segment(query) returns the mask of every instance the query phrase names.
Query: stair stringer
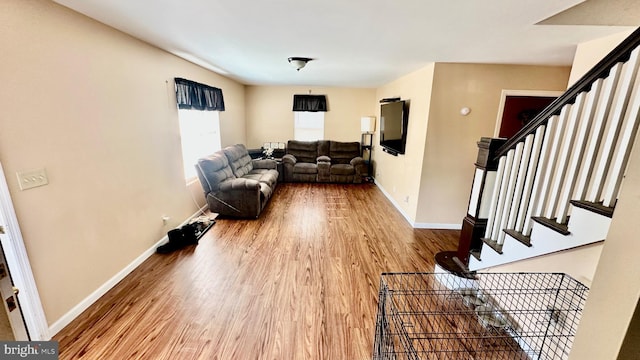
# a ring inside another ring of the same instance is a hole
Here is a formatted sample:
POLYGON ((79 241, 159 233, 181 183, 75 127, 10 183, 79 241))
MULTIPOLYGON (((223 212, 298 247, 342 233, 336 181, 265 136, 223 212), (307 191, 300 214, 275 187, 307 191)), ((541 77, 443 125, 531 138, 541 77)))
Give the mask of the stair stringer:
POLYGON ((528 247, 507 234, 502 249, 502 255, 487 246, 482 247, 481 260, 471 257, 469 261, 469 270, 475 271, 518 261, 573 248, 605 240, 611 222, 611 218, 577 207, 573 207, 568 225, 569 235, 563 235, 539 223, 534 223, 531 235, 531 247, 528 247))

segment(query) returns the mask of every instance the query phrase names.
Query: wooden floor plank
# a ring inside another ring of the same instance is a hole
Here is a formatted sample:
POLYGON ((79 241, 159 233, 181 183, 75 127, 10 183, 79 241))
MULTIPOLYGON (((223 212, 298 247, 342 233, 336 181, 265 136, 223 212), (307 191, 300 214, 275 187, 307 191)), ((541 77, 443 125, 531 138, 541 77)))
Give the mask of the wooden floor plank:
POLYGON ((60 359, 371 359, 380 272, 432 271, 436 252, 456 249, 459 231, 413 229, 375 185, 280 184, 264 213, 256 220, 220 219, 196 245, 168 255, 153 255, 53 338, 60 342, 60 359))

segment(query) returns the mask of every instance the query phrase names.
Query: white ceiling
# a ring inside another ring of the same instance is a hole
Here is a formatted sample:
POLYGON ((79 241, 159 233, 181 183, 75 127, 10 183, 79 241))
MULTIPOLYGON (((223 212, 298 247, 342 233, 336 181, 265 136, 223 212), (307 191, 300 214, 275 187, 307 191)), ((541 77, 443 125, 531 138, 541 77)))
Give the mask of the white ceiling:
MULTIPOLYGON (((262 0, 54 0, 61 4, 167 51, 246 84, 267 85, 378 87, 433 62, 487 63, 571 65, 577 43, 630 29, 630 27, 608 26, 534 25, 584 1, 577 0, 262 0), (286 62, 290 56, 310 57, 316 59, 298 72, 286 62)), ((630 0, 590 0, 585 3, 616 3, 630 0)))

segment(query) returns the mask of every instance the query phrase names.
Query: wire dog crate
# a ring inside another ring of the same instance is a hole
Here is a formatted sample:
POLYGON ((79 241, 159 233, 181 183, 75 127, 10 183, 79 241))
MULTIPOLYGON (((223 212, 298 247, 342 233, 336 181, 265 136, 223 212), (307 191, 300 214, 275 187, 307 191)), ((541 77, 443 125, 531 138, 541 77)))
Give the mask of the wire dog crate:
POLYGON ((467 279, 444 273, 384 273, 381 277, 373 360, 428 359, 567 359, 589 290, 586 286, 566 274, 556 273, 477 273, 473 279, 467 279))

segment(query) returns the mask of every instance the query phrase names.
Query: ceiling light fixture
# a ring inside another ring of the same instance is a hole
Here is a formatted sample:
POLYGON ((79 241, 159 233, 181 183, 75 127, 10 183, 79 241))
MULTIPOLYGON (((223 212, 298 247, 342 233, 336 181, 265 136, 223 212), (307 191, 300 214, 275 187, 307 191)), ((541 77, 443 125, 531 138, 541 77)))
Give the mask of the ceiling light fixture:
POLYGON ((307 63, 314 59, 302 57, 288 57, 288 62, 298 71, 303 68, 304 68, 307 63))

